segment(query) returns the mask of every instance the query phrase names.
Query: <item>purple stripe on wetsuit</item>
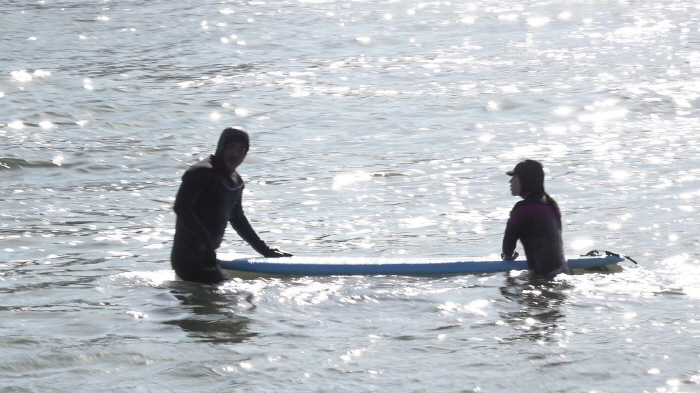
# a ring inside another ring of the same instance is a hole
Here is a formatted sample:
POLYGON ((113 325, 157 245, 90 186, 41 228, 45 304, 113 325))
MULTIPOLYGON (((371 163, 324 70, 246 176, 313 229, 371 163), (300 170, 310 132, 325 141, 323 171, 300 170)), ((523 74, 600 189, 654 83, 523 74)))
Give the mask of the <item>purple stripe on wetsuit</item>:
POLYGON ((526 219, 532 216, 538 216, 554 220, 558 220, 556 213, 549 205, 532 205, 525 205, 513 211, 507 225, 506 232, 507 233, 514 230, 523 219, 526 219))

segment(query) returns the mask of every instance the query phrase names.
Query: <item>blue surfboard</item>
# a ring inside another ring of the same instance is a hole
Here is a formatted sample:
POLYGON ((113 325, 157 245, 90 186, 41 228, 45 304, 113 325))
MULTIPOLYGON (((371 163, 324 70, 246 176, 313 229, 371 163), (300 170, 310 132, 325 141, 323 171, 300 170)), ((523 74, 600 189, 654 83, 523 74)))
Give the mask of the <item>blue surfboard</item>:
MULTIPOLYGON (((345 275, 445 275, 502 272, 517 270, 528 270, 528 265, 526 259, 519 259, 510 261, 496 260, 485 258, 471 258, 463 260, 433 259, 402 258, 336 257, 305 257, 296 256, 285 258, 271 258, 257 257, 243 258, 226 261, 219 261, 220 266, 232 274, 240 277, 251 276, 322 276, 345 275)), ((616 255, 605 255, 603 256, 582 256, 568 259, 569 266, 572 270, 577 269, 588 269, 616 264, 623 261, 623 257, 616 255)))

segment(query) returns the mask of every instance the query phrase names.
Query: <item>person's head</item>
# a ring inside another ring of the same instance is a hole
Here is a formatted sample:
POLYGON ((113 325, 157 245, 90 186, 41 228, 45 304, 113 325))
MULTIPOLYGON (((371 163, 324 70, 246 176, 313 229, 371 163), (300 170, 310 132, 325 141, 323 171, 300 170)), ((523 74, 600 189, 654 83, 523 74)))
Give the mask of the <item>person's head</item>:
POLYGON ((225 165, 229 170, 235 170, 243 161, 248 152, 250 143, 248 134, 243 129, 230 127, 223 130, 218 143, 215 157, 220 163, 225 165))
POLYGON ((524 197, 531 192, 544 192, 544 173, 542 165, 538 162, 533 160, 525 160, 518 163, 512 171, 506 173, 512 177, 510 181, 512 195, 524 197))

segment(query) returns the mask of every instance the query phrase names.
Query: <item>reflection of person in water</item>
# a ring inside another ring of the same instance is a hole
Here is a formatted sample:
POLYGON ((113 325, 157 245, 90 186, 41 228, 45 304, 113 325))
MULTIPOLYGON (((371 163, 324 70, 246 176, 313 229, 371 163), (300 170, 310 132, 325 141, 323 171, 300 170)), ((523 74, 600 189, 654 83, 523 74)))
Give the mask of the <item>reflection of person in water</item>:
POLYGON ((500 288, 501 294, 510 301, 514 301, 518 308, 516 311, 500 311, 501 316, 508 325, 514 327, 523 326, 523 331, 512 339, 525 338, 535 340, 553 340, 565 316, 562 312, 561 308, 567 301, 566 291, 572 288, 568 282, 552 280, 545 277, 529 275, 519 277, 508 277, 505 285, 500 288))
POLYGON ((249 308, 242 310, 243 314, 256 308, 252 303, 252 294, 239 292, 231 293, 218 291, 206 286, 194 286, 175 281, 172 285, 171 292, 181 303, 180 310, 185 312, 185 314, 180 313, 177 319, 165 321, 165 324, 179 327, 191 337, 201 341, 221 343, 240 343, 256 335, 248 330, 252 319, 235 312, 236 305, 247 304, 249 308))
POLYGON ((176 231, 171 256, 171 263, 178 276, 184 280, 205 283, 218 283, 226 278, 218 265, 215 252, 221 244, 228 221, 242 239, 246 241, 256 251, 266 257, 283 257, 292 255, 266 245, 255 232, 243 212, 241 199, 244 187, 243 179, 235 170, 243 161, 249 149, 249 136, 245 131, 234 128, 227 128, 221 134, 215 154, 191 166, 182 177, 182 182, 173 207, 177 215, 176 231))
POLYGON ((515 168, 507 173, 511 178, 511 192, 513 196, 521 196, 523 200, 515 204, 510 214, 503 239, 502 250, 502 259, 511 260, 517 257, 515 250, 517 241, 522 243, 530 269, 539 274, 550 276, 569 271, 563 251, 561 212, 555 200, 544 191, 544 172, 541 164, 533 160, 526 160, 517 164, 515 168))

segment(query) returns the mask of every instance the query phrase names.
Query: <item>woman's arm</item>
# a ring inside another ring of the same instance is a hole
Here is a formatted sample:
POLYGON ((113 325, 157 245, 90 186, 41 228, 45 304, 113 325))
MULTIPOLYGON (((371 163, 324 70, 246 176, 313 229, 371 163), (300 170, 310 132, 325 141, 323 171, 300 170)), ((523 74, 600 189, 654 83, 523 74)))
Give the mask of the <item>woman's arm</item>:
POLYGON ((502 258, 507 260, 511 260, 517 258, 518 254, 515 250, 519 237, 518 224, 518 218, 514 216, 514 211, 511 211, 510 217, 507 223, 502 243, 502 258))

